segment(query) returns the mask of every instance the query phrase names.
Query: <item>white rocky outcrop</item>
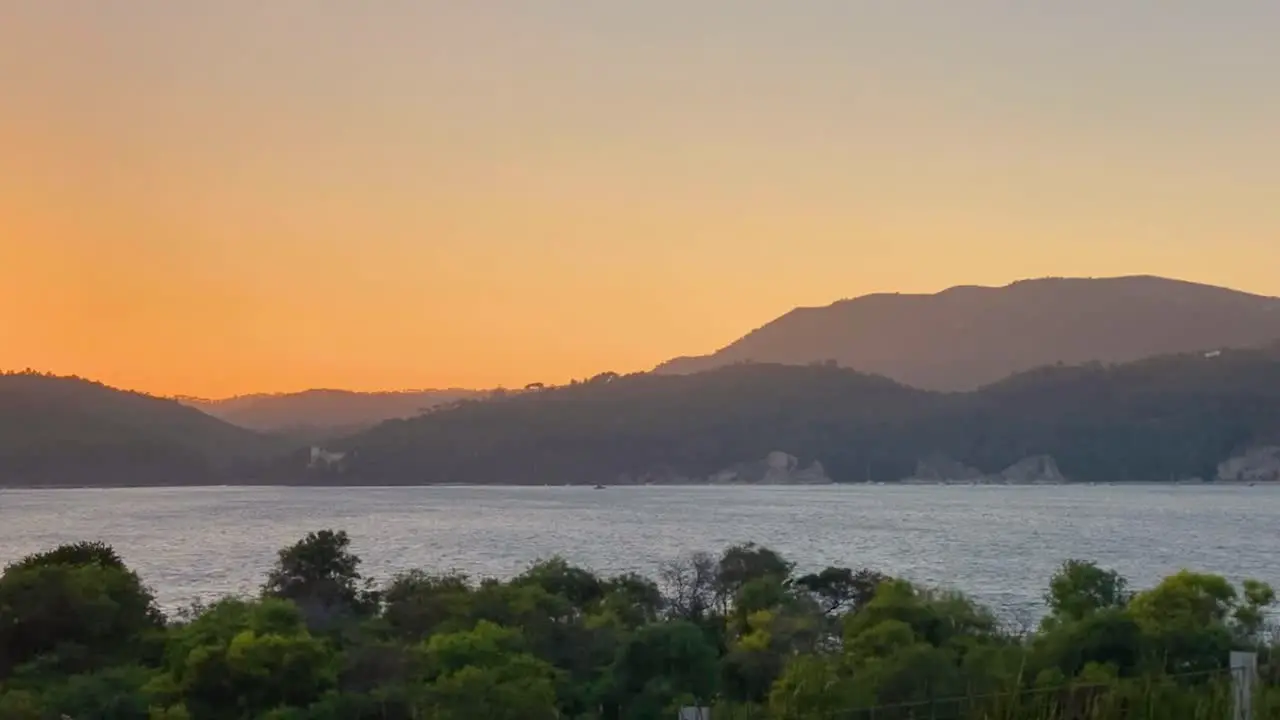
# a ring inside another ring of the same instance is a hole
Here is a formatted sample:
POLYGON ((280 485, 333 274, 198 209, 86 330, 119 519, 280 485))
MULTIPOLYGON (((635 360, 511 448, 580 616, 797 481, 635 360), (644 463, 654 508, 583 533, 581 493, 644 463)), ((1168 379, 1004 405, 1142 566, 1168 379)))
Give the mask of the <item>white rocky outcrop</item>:
POLYGON ((310 448, 310 456, 308 468, 313 469, 323 469, 328 470, 337 469, 341 469, 346 458, 347 454, 342 452, 334 452, 328 451, 322 448, 314 446, 310 448))
POLYGON ((1001 481, 1011 484, 1054 484, 1067 482, 1067 478, 1062 474, 1054 458, 1048 455, 1038 455, 1025 458, 1003 470, 994 478, 997 482, 1001 481))
POLYGON ((1218 465, 1216 479, 1220 482, 1280 482, 1280 446, 1269 445, 1252 448, 1229 458, 1218 465))
POLYGON ((997 473, 989 474, 944 456, 936 455, 918 460, 916 469, 912 476, 902 479, 904 483, 926 484, 941 483, 1016 484, 1055 484, 1069 482, 1060 470, 1054 458, 1048 455, 1038 455, 1025 458, 997 473))
POLYGON ((798 458, 782 451, 773 451, 762 460, 738 464, 715 473, 708 478, 708 482, 715 484, 753 484, 776 485, 816 484, 828 484, 833 482, 827 475, 821 463, 816 460, 806 467, 802 467, 798 458))

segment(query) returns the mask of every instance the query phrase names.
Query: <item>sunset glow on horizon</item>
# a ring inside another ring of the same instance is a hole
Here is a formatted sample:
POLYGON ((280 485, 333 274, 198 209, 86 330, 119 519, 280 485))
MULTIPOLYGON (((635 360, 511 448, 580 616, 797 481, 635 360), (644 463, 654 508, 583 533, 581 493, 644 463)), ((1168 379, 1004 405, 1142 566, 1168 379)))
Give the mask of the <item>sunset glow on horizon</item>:
POLYGON ((957 284, 1004 284, 1023 277, 1157 274, 1280 296, 1280 5, 1273 2, 1051 3, 838 0, 587 3, 572 0, 344 3, 332 0, 257 2, 15 0, 0 11, 0 370, 32 367, 160 394, 212 397, 323 387, 360 390, 508 386, 648 369, 673 356, 709 353, 789 310, 877 291, 932 292, 957 284))

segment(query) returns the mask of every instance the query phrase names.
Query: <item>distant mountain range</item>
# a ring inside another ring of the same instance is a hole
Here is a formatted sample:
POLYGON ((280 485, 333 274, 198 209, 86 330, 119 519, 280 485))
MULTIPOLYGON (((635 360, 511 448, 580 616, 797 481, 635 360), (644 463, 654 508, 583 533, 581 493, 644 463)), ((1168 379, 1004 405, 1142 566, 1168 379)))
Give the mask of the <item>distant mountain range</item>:
POLYGON ((1149 481, 1191 478, 1280 482, 1280 300, 1197 284, 1146 277, 1095 280, 1057 279, 1025 281, 1002 288, 957 287, 934 295, 875 295, 788 313, 711 356, 673 360, 653 372, 624 376, 608 373, 564 387, 532 387, 509 393, 456 390, 380 393, 323 390, 212 401, 160 399, 79 379, 27 373, 0 376, 0 485, 149 485, 246 482, 335 484, 932 481, 1149 481))
POLYGON ((605 375, 576 385, 460 406, 405 421, 389 422, 339 443, 334 450, 347 453, 333 467, 307 468, 306 457, 292 457, 272 476, 293 482, 359 484, 725 483, 892 482, 907 480, 989 482, 1247 480, 1280 481, 1280 346, 1157 357, 1120 365, 1052 366, 1016 375, 976 391, 949 394, 912 388, 888 379, 828 365, 739 364, 691 375, 605 375))
POLYGON ((796 308, 711 355, 671 359, 654 370, 660 374, 688 374, 742 362, 804 364, 831 360, 843 367, 884 376, 917 388, 946 391, 971 390, 1023 371, 1052 364, 1123 363, 1154 356, 1224 348, 1254 347, 1280 339, 1280 300, 1207 285, 1146 276, 1099 279, 1044 279, 1020 281, 1000 288, 959 286, 932 295, 876 294, 837 302, 822 308, 796 308))
POLYGON ((206 400, 191 398, 178 398, 182 402, 234 425, 262 432, 276 433, 302 441, 321 441, 361 431, 386 420, 411 417, 438 406, 464 399, 485 396, 485 392, 459 389, 364 393, 341 390, 318 389, 295 393, 246 395, 222 400, 206 400))

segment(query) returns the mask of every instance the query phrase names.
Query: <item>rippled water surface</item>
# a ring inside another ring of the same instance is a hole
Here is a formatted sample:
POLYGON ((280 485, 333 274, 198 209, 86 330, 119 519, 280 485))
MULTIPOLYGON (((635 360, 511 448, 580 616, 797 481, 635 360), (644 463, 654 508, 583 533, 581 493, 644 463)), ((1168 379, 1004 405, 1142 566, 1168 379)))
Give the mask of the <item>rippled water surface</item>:
POLYGON ((1280 487, 1127 486, 994 487, 990 486, 856 486, 806 487, 623 487, 600 490, 574 487, 258 488, 196 488, 0 491, 0 563, 68 540, 97 539, 111 543, 155 590, 166 607, 256 588, 279 550, 313 529, 346 529, 368 574, 382 579, 404 568, 457 569, 475 576, 510 576, 535 559, 556 554, 601 572, 653 571, 662 563, 696 550, 718 551, 731 543, 752 541, 776 548, 803 569, 835 564, 870 568, 965 591, 1012 617, 1036 616, 1047 577, 1064 558, 1087 558, 1118 569, 1141 588, 1182 567, 1280 582, 1280 487))

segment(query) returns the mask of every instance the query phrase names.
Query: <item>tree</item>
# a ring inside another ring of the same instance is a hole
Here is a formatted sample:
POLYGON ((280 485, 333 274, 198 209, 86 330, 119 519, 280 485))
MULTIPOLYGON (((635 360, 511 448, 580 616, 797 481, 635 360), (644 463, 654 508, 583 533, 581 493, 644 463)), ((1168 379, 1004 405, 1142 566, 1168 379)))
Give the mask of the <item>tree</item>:
MULTIPOLYGON (((93 718, 101 720, 141 720, 149 718, 153 701, 146 689, 153 676, 153 670, 138 666, 119 666, 91 673, 66 676, 62 681, 42 686, 43 707, 47 715, 69 718, 93 718)), ((0 713, 0 717, 9 717, 0 713)))
POLYGON ((708 553, 698 552, 686 559, 667 563, 659 571, 665 607, 673 617, 694 621, 703 619, 716 605, 718 580, 716 563, 708 553))
POLYGON ((523 642, 519 632, 482 621, 473 630, 434 636, 425 646, 425 655, 428 672, 432 679, 425 692, 425 704, 436 720, 470 720, 474 718, 497 720, 549 720, 556 717, 555 668, 524 651, 523 642))
POLYGON ((647 623, 656 622, 664 608, 665 602, 660 589, 656 583, 635 573, 626 573, 605 580, 602 584, 604 594, 600 604, 600 611, 613 614, 627 629, 635 629, 647 623))
POLYGON ((1103 570, 1093 563, 1073 559, 1065 561, 1051 579, 1049 588, 1044 597, 1051 611, 1046 622, 1059 622, 1065 620, 1079 620, 1099 610, 1124 607, 1130 599, 1126 580, 1113 570, 1103 570))
POLYGON ((561 557, 536 562, 513 580, 513 584, 532 585, 540 587, 550 594, 559 596, 567 600, 577 609, 584 610, 600 600, 604 594, 604 589, 599 579, 590 571, 571 565, 561 557))
POLYGON ((751 543, 732 546, 724 551, 717 565, 716 585, 722 597, 732 598, 746 584, 754 580, 773 578, 780 582, 790 576, 793 566, 773 550, 751 543))
POLYGON ((789 664, 783 674, 772 686, 767 703, 771 714, 779 720, 809 720, 813 718, 837 718, 854 710, 872 704, 873 697, 854 683, 846 660, 840 656, 824 655, 800 656, 789 664))
POLYGON ((818 573, 805 575, 795 580, 795 585, 812 594, 825 615, 832 615, 858 611, 871 600, 880 584, 890 578, 880 573, 865 569, 854 571, 848 568, 828 567, 818 573))
POLYGON ((1171 630, 1209 627, 1226 623, 1238 597, 1235 588, 1221 576, 1183 571, 1166 578, 1155 587, 1134 596, 1131 605, 1132 613, 1144 630, 1156 635, 1171 630))
POLYGON ((322 530, 310 533, 294 545, 280 550, 276 564, 269 574, 263 589, 264 596, 291 600, 301 608, 311 626, 322 628, 330 626, 334 620, 346 616, 368 614, 377 608, 378 598, 359 572, 360 558, 349 551, 350 539, 345 531, 322 530))
POLYGON ((674 703, 704 704, 713 697, 718 687, 717 652, 697 625, 685 620, 672 620, 664 623, 646 626, 637 631, 623 647, 611 671, 609 699, 624 720, 655 720, 668 715, 674 703))
POLYGON ((0 580, 0 680, 14 671, 17 666, 39 660, 49 672, 87 672, 114 663, 144 659, 158 645, 163 619, 152 596, 135 573, 127 569, 111 549, 103 545, 81 544, 64 546, 47 553, 30 556, 7 568, 0 580))
POLYGON ((1036 689, 1035 716, 1077 717, 1103 699, 1108 708, 1154 718, 1216 713, 1214 684, 1203 679, 1218 672, 1230 648, 1265 648, 1262 629, 1277 596, 1269 585, 1250 580, 1238 588, 1219 576, 1182 572, 1131 598, 1121 577, 1085 562, 1066 562, 1045 593, 1053 618, 1025 637, 1005 634, 990 611, 962 596, 838 567, 792 580, 789 564, 767 549, 748 544, 728 549, 718 562, 701 553, 664 575, 668 598, 655 583, 632 573, 603 579, 554 557, 507 581, 411 571, 395 577, 376 606, 343 533, 316 533, 285 551, 259 600, 228 599, 180 613, 166 626, 140 581, 108 546, 84 542, 22 559, 0 575, 0 720, 44 720, 61 716, 107 720, 546 720, 560 719, 642 720, 671 718, 677 706, 716 703, 718 717, 770 717, 793 720, 848 714, 869 706, 918 702, 902 714, 952 717, 960 707, 932 704, 939 697, 964 696, 966 716, 1011 717, 1022 709, 974 698, 1023 698, 1022 690, 1036 689), (343 632, 316 633, 294 598, 339 610, 343 632))
POLYGON ((796 592, 785 578, 770 574, 762 574, 740 585, 731 602, 732 608, 726 622, 728 633, 722 671, 724 691, 733 700, 760 703, 767 697, 770 687, 781 673, 788 658, 800 653, 813 652, 821 634, 823 619, 816 606, 807 595, 796 592))
POLYGON ((745 702, 760 703, 766 699, 771 688, 784 669, 787 658, 793 654, 788 652, 786 631, 777 614, 769 610, 759 610, 746 615, 741 634, 732 641, 728 650, 722 659, 722 675, 725 694, 732 700, 745 702))
POLYGON ((102 542, 83 541, 74 543, 64 544, 52 550, 29 555, 11 565, 8 569, 17 570, 58 565, 75 566, 97 565, 122 570, 128 569, 114 548, 102 542))
POLYGON ((1094 610, 1076 619, 1067 618, 1043 625, 1040 633, 1033 639, 1030 676, 1057 678, 1056 685, 1079 676, 1089 665, 1114 668, 1119 677, 1127 677, 1139 674, 1146 659, 1147 641, 1132 614, 1123 608, 1110 607, 1094 610))
POLYGON ((40 699, 32 692, 25 690, 12 690, 6 691, 0 687, 0 717, 10 720, 44 720, 45 712, 40 699))
POLYGON ((174 629, 167 654, 164 674, 153 689, 171 705, 184 705, 193 720, 252 719, 278 707, 306 707, 336 687, 338 658, 333 648, 309 633, 298 608, 292 602, 270 598, 254 602, 228 599, 215 604, 188 624, 174 629))
POLYGON ((1233 617, 1238 635, 1243 643, 1256 643, 1260 640, 1259 635, 1265 624, 1269 611, 1276 603, 1276 593, 1270 585, 1253 579, 1247 579, 1242 583, 1241 604, 1235 609, 1233 617))
POLYGON ((418 570, 412 570, 395 576, 382 593, 383 607, 382 617, 397 637, 415 641, 422 640, 440 630, 457 624, 459 618, 467 618, 471 607, 471 589, 467 576, 459 574, 434 575, 418 570))
POLYGON ((860 688, 874 696, 876 703, 897 703, 949 696, 992 692, 1014 679, 1023 652, 1000 632, 993 615, 959 594, 923 590, 899 579, 881 582, 873 599, 855 614, 844 617, 845 658, 860 688))
POLYGON ((1002 641, 996 620, 989 610, 979 606, 960 594, 922 589, 902 580, 891 580, 880 584, 874 597, 860 612, 845 617, 845 641, 850 644, 855 643, 860 635, 884 622, 895 621, 903 623, 917 639, 936 647, 957 643, 988 642, 1002 641))
POLYGON ((1254 581, 1246 583, 1243 604, 1235 587, 1221 576, 1184 571, 1166 578, 1155 587, 1135 595, 1128 607, 1133 617, 1172 672, 1187 672, 1221 667, 1231 648, 1253 646, 1257 641, 1256 635, 1268 607, 1274 602, 1274 593, 1267 585, 1254 581))

